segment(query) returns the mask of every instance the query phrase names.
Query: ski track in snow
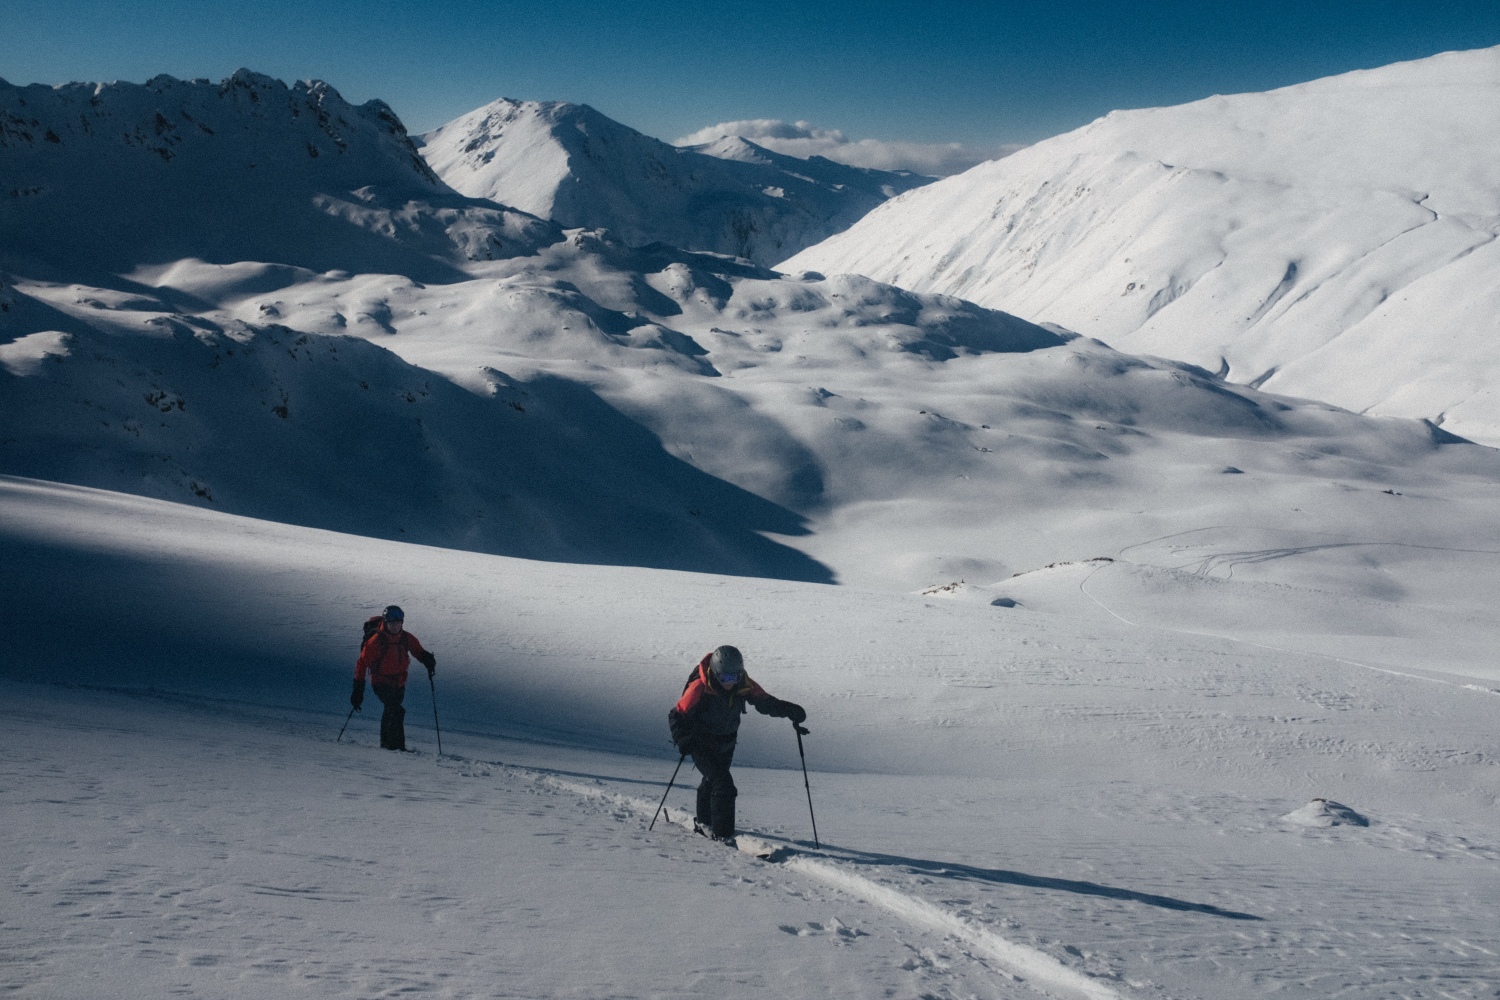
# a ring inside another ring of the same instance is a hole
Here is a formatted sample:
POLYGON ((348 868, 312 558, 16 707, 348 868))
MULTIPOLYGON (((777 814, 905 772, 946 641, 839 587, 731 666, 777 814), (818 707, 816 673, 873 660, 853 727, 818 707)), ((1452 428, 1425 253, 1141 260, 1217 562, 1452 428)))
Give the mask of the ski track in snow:
POLYGON ((883 908, 914 925, 953 937, 1011 970, 1016 980, 1033 982, 1049 993, 1055 990, 1063 996, 1079 995, 1094 1000, 1116 1000, 1119 994, 1086 976, 1068 968, 1045 953, 1008 940, 993 932, 923 899, 905 894, 827 863, 803 857, 791 857, 784 865, 883 908))
MULTIPOLYGON (((1010 980, 1029 983, 1050 995, 1101 1000, 1118 1000, 1119 994, 1088 976, 1071 969, 1044 952, 1011 941, 978 924, 922 898, 902 892, 842 868, 832 861, 815 859, 797 851, 787 856, 785 849, 770 859, 781 867, 807 875, 842 892, 878 906, 916 928, 957 940, 969 949, 1000 964, 1010 980)), ((608 803, 640 815, 655 816, 658 807, 655 803, 531 771, 546 786, 608 803)), ((692 819, 679 810, 679 821, 663 815, 663 821, 691 831, 692 819)), ((750 833, 750 837, 766 842, 766 838, 750 833)))

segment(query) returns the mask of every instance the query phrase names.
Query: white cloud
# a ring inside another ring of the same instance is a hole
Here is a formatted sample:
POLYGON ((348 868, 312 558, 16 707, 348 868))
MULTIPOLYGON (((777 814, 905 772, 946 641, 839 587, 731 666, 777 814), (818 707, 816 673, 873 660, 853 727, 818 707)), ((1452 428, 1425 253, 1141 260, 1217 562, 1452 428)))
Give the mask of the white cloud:
POLYGON ((1002 157, 1020 149, 1022 145, 999 145, 988 148, 975 148, 956 143, 918 143, 870 139, 850 140, 840 130, 819 128, 804 120, 793 123, 772 119, 753 119, 715 124, 674 141, 677 146, 703 145, 726 137, 739 136, 775 152, 802 158, 818 155, 848 165, 886 170, 907 170, 922 174, 944 176, 961 172, 981 162, 1002 157))

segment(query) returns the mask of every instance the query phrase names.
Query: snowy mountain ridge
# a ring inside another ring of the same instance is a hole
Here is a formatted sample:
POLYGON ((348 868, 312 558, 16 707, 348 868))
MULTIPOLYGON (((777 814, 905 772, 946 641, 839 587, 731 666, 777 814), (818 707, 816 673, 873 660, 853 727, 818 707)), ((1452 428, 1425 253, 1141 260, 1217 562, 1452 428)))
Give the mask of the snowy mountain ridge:
POLYGON ((422 154, 447 184, 467 195, 510 205, 567 227, 603 228, 628 245, 658 243, 743 257, 765 266, 844 228, 887 198, 932 180, 915 174, 850 167, 817 156, 806 160, 771 152, 742 139, 728 139, 684 150, 613 121, 587 105, 499 99, 419 137, 422 154))
MULTIPOLYGON (((378 106, 356 115, 322 87, 290 88, 247 74, 238 82, 103 88, 112 124, 55 144, 35 125, 0 170, 46 188, 46 196, 8 201, 10 213, 50 205, 67 240, 16 253, 0 318, 0 381, 18 405, 3 413, 0 471, 151 495, 294 523, 526 556, 875 583, 914 589, 959 578, 990 579, 1064 559, 1087 558, 1139 529, 1139 511, 1194 529, 1206 504, 1231 524, 1249 509, 1273 511, 1338 477, 1356 496, 1432 476, 1455 483, 1489 474, 1491 455, 1414 421, 1375 421, 1229 384, 1204 369, 1139 357, 947 296, 916 294, 857 276, 783 275, 721 256, 623 244, 607 232, 561 231, 556 223, 453 193, 413 165, 403 132, 378 106), (196 134, 153 154, 113 137, 126 123, 146 129, 164 106, 196 134), (369 484, 370 437, 410 474, 369 484), (308 141, 331 144, 319 107, 350 151, 310 153, 308 141)), ((1339 503, 1327 526, 1393 518, 1398 511, 1376 497, 1339 503)), ((16 103, 86 109, 95 88, 8 92, 16 103)), ((42 216, 32 215, 22 231, 35 240, 42 216)))
POLYGON ((0 193, 0 226, 6 235, 0 247, 0 266, 52 266, 59 276, 88 271, 121 271, 137 264, 194 257, 224 263, 246 260, 276 261, 320 270, 397 271, 439 279, 454 276, 453 262, 526 251, 562 237, 556 226, 510 209, 461 197, 443 184, 421 158, 398 118, 379 100, 355 107, 324 82, 283 83, 246 69, 218 83, 159 76, 148 82, 19 87, 0 83, 0 193))
POLYGON ((1426 417, 1481 441, 1500 440, 1500 257, 1500 48, 1454 53, 1319 80, 1265 93, 1215 97, 1177 107, 1115 112, 1087 126, 892 200, 844 233, 787 260, 784 267, 862 273, 914 289, 954 294, 1040 322, 1055 322, 1129 351, 1181 358, 1239 381, 1374 413, 1426 417))

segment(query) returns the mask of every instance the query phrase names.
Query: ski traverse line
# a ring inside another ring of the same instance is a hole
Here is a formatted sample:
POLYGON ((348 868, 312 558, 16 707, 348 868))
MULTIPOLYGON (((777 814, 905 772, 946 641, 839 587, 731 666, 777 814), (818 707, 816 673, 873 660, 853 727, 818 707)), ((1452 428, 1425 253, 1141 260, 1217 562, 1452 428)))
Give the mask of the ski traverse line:
POLYGON ((828 885, 884 909, 907 922, 957 939, 1002 965, 1020 980, 1045 992, 1062 991, 1071 996, 1080 996, 1093 1000, 1120 1000, 1120 995, 1092 977, 1074 970, 1042 951, 1013 942, 970 920, 919 897, 909 895, 826 862, 806 857, 794 856, 782 862, 782 866, 808 875, 828 885))
MULTIPOLYGON (((1089 975, 1075 970, 1043 951, 1008 940, 973 921, 918 896, 910 895, 845 869, 832 862, 802 855, 786 845, 771 845, 753 835, 738 838, 756 845, 777 846, 775 852, 764 860, 812 878, 832 888, 879 907, 913 927, 957 939, 978 955, 991 959, 1016 980, 1050 995, 1089 1000, 1122 1000, 1121 995, 1089 975)), ((655 813, 656 803, 510 765, 501 765, 533 774, 539 785, 605 802, 643 816, 655 813)), ((692 827, 667 815, 668 822, 688 830, 692 827)), ((741 852, 757 857, 756 852, 741 842, 741 852)))
MULTIPOLYGON (((1079 584, 1080 591, 1104 611, 1123 623, 1134 628, 1151 629, 1178 634, 1212 638, 1248 645, 1261 649, 1289 655, 1317 657, 1390 675, 1494 694, 1495 690, 1467 682, 1463 683, 1379 666, 1312 650, 1289 649, 1235 636, 1163 625, 1140 623, 1123 617, 1101 601, 1087 589, 1086 585, 1093 575, 1110 565, 1125 564, 1125 559, 1095 567, 1079 584)), ((1145 568, 1160 568, 1147 564, 1145 568)), ((1140 566, 1144 564, 1128 563, 1133 566, 1140 566)))

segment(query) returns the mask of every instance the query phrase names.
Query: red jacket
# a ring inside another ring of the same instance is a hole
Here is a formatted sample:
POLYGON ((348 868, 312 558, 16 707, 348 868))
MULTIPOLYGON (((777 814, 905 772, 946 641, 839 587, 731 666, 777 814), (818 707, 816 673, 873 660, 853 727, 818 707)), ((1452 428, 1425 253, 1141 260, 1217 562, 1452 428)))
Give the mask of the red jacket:
POLYGON ((412 653, 420 657, 426 652, 415 635, 404 630, 399 638, 392 639, 383 623, 363 646, 356 664, 355 679, 361 681, 369 674, 370 684, 377 685, 404 687, 407 681, 409 663, 412 653))
POLYGON ((709 667, 709 656, 705 656, 696 668, 681 697, 669 714, 669 721, 675 734, 705 734, 717 737, 729 737, 736 734, 747 703, 755 706, 760 713, 780 717, 786 715, 784 703, 770 695, 757 683, 742 671, 740 681, 733 690, 727 691, 713 679, 709 667))

